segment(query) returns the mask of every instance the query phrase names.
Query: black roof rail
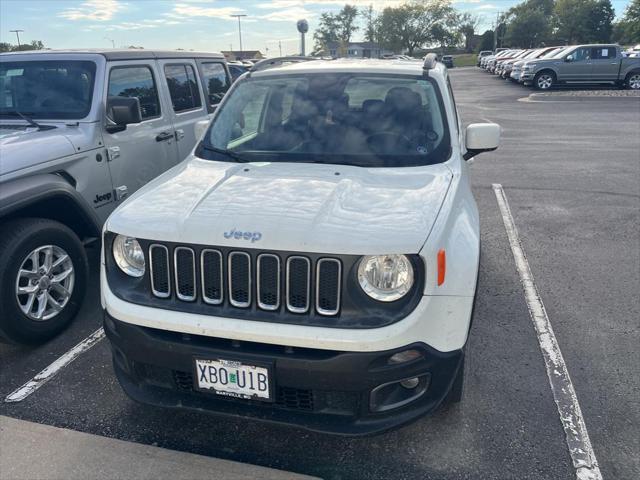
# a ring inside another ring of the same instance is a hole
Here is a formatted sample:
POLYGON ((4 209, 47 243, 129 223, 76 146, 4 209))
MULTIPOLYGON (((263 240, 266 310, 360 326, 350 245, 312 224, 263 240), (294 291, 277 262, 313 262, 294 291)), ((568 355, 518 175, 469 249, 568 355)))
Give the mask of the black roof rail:
POLYGON ((281 65, 285 63, 295 63, 315 60, 319 59, 315 57, 297 56, 284 56, 282 57, 270 58, 261 60, 255 63, 250 69, 251 72, 254 72, 264 70, 274 66, 281 65))
POLYGON ((432 69, 435 68, 438 58, 437 54, 435 53, 428 53, 424 58, 423 70, 427 71, 432 69))

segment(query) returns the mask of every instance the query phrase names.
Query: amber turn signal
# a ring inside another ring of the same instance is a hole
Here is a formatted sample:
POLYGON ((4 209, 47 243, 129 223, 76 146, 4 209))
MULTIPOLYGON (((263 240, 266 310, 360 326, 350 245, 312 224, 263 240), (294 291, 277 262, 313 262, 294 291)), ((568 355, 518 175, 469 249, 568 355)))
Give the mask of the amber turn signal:
POLYGON ((438 272, 437 281, 437 285, 440 286, 444 283, 445 279, 446 267, 446 254, 444 249, 438 250, 437 258, 438 272))

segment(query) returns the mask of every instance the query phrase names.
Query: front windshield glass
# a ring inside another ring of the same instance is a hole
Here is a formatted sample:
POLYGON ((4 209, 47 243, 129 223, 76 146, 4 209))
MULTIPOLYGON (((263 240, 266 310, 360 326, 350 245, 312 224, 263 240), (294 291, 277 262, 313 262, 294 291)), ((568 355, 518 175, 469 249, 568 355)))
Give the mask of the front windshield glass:
POLYGON ((343 73, 316 73, 312 75, 295 75, 246 78, 240 81, 223 103, 208 132, 196 151, 196 155, 206 159, 228 161, 306 162, 354 165, 368 167, 389 167, 425 165, 446 161, 450 154, 450 143, 441 96, 435 81, 423 76, 409 77, 405 76, 343 73))
POLYGON ((572 47, 563 48, 553 53, 549 56, 542 57, 545 58, 558 58, 560 57, 569 51, 575 48, 576 47, 570 46, 572 47))
POLYGON ((1 61, 0 66, 0 117, 20 117, 19 113, 34 119, 82 119, 90 112, 96 67, 95 63, 87 61, 54 60, 56 61, 1 61))

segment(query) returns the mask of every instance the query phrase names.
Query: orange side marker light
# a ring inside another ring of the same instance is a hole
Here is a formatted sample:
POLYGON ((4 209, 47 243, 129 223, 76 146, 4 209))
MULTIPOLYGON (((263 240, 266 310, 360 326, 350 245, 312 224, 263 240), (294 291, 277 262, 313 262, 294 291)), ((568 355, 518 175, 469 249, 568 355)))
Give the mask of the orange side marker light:
POLYGON ((444 248, 438 251, 437 257, 438 271, 437 281, 437 285, 440 286, 444 283, 445 279, 446 267, 446 254, 444 248))

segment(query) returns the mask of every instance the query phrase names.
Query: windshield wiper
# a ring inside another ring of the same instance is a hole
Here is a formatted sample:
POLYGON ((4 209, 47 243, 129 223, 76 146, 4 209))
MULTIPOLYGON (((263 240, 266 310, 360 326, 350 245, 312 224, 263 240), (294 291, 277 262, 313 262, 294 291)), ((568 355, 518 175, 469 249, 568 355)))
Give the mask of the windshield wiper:
POLYGON ((14 111, 3 112, 3 114, 8 115, 19 116, 30 125, 36 128, 40 131, 45 130, 49 130, 57 127, 54 126, 45 126, 41 125, 36 122, 26 114, 20 112, 16 110, 12 110, 14 111))
POLYGON ((247 159, 246 159, 231 151, 210 146, 202 145, 205 150, 214 152, 230 158, 239 163, 248 163, 252 161, 247 159))

